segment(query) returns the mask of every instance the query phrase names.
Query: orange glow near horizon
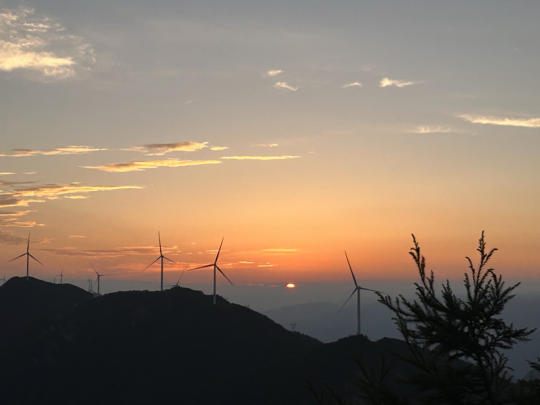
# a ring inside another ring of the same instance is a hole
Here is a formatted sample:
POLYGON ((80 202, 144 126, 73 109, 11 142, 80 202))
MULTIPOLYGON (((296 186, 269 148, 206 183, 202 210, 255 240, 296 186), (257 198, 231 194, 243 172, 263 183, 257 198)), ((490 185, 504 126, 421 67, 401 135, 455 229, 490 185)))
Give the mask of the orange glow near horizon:
POLYGON ((290 283, 286 285, 286 288, 291 289, 295 288, 296 286, 295 284, 291 283, 290 283))

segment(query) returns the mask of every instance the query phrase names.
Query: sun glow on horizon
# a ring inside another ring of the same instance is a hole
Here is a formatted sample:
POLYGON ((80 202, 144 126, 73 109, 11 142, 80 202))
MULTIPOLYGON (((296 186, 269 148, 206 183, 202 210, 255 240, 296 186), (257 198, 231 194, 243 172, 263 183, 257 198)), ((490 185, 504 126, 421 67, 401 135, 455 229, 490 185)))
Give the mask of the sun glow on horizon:
POLYGON ((286 286, 286 288, 291 289, 296 288, 296 285, 292 283, 288 283, 286 286))

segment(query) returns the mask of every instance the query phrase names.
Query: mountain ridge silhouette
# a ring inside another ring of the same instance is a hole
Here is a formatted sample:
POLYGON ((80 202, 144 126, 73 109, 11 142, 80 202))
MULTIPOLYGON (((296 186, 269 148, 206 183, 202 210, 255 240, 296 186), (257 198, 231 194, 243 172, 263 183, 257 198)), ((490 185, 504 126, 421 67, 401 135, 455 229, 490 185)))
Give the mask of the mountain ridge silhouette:
POLYGON ((403 349, 404 343, 394 339, 372 342, 363 336, 352 336, 326 345, 309 336, 287 330, 267 317, 244 306, 233 304, 218 296, 217 305, 212 305, 212 296, 188 288, 176 287, 161 292, 133 291, 112 293, 93 298, 91 294, 75 286, 53 284, 31 278, 28 282, 23 278, 13 277, 0 288, 0 388, 5 404, 26 404, 45 403, 83 405, 98 402, 102 404, 268 404, 316 404, 315 399, 307 387, 307 381, 330 383, 351 397, 354 393, 354 379, 359 369, 352 360, 354 350, 367 353, 370 361, 376 366, 379 351, 389 353, 390 347, 403 349))

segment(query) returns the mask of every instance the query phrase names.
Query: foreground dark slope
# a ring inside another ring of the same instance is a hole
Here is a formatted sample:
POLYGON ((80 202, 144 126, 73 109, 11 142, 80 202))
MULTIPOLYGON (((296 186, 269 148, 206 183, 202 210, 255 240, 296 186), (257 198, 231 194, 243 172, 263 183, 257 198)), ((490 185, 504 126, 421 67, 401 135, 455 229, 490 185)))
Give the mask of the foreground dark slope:
POLYGON ((353 392, 352 382, 357 369, 351 358, 354 350, 361 350, 375 365, 379 360, 378 349, 386 350, 403 345, 400 341, 371 342, 362 337, 353 337, 325 345, 308 336, 288 331, 261 314, 219 298, 217 307, 212 305, 211 297, 186 288, 175 288, 162 292, 133 291, 114 293, 89 300, 89 294, 73 286, 63 287, 35 280, 15 279, 0 288, 0 302, 8 306, 0 314, 0 330, 7 331, 6 325, 26 325, 22 333, 13 331, 8 334, 11 340, 0 352, 0 388, 5 404, 28 404, 43 403, 66 404, 233 404, 315 404, 314 399, 306 387, 306 380, 326 381, 348 395, 353 392))
POLYGON ((190 289, 176 288, 162 292, 124 292, 111 294, 85 301, 77 298, 69 305, 70 296, 53 299, 74 310, 58 313, 56 305, 49 305, 50 294, 64 295, 53 285, 32 279, 28 286, 23 279, 13 279, 0 288, 0 302, 9 302, 0 320, 2 325, 14 325, 14 319, 22 319, 25 325, 36 321, 36 315, 25 310, 29 306, 41 307, 39 315, 43 317, 34 327, 25 329, 1 354, 0 378, 4 397, 16 404, 45 403, 67 404, 112 403, 190 403, 197 404, 214 403, 252 403, 259 397, 260 385, 268 383, 259 376, 270 364, 303 354, 322 343, 310 337, 289 332, 264 316, 247 308, 229 303, 220 298, 217 306, 212 306, 211 297, 190 289), (37 290, 49 288, 48 294, 35 295, 37 290))
POLYGON ((12 277, 0 289, 0 353, 16 342, 27 336, 34 334, 46 323, 52 319, 61 317, 73 310, 79 304, 91 300, 92 294, 70 284, 53 284, 38 280, 30 277, 28 282, 25 277, 12 277))

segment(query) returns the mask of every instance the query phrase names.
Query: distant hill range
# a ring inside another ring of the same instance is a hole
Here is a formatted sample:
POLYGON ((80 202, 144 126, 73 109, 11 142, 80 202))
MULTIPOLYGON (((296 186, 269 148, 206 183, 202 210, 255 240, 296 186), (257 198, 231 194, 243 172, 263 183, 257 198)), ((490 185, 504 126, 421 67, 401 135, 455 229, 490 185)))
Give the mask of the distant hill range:
MULTIPOLYGON (((50 404, 60 405, 107 404, 163 404, 308 405, 317 403, 306 383, 310 379, 317 387, 322 381, 351 398, 355 391, 353 381, 359 369, 352 359, 354 352, 360 352, 365 363, 376 369, 380 366, 380 352, 405 354, 408 349, 402 341, 386 338, 373 342, 362 336, 353 336, 325 344, 307 335, 287 330, 267 317, 248 308, 228 302, 220 297, 216 306, 212 305, 212 297, 190 289, 178 287, 161 292, 136 291, 112 293, 94 298, 90 293, 69 284, 57 285, 38 280, 13 277, 0 288, 0 401, 1 405, 50 404)), ((403 375, 408 371, 406 365, 397 363, 396 373, 403 375)))
MULTIPOLYGON (((342 309, 340 313, 336 315, 342 304, 322 302, 286 306, 261 312, 290 331, 294 322, 296 331, 307 334, 326 343, 338 340, 346 336, 353 334, 356 328, 356 307, 352 302, 342 309)), ((518 294, 508 305, 502 315, 508 323, 512 323, 517 327, 526 327, 539 329, 531 337, 531 341, 519 343, 511 350, 505 354, 509 357, 510 372, 517 378, 524 378, 531 370, 527 360, 534 360, 540 356, 540 321, 536 309, 540 307, 540 295, 536 294, 522 295, 518 294)), ((391 319, 393 315, 387 308, 377 302, 365 300, 362 304, 362 333, 367 335, 372 341, 387 337, 400 338, 399 332, 391 319)))

